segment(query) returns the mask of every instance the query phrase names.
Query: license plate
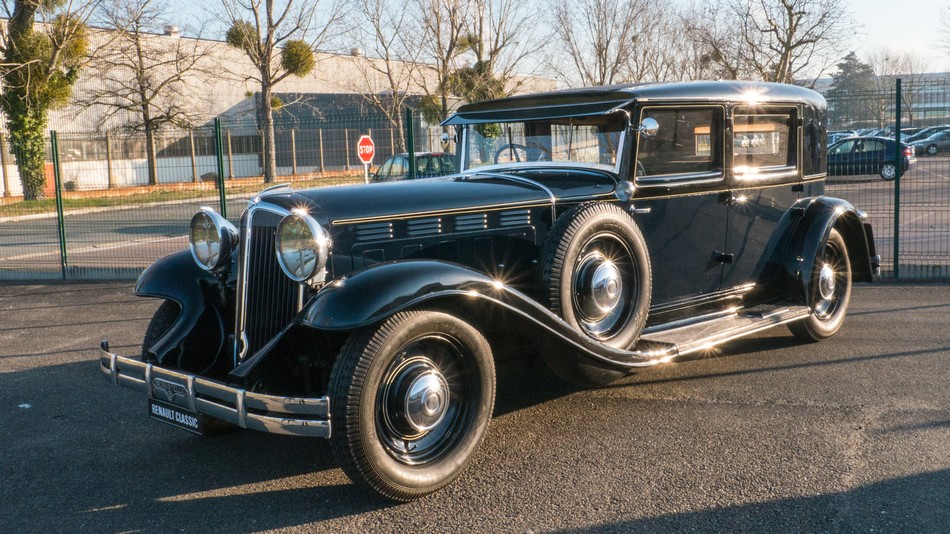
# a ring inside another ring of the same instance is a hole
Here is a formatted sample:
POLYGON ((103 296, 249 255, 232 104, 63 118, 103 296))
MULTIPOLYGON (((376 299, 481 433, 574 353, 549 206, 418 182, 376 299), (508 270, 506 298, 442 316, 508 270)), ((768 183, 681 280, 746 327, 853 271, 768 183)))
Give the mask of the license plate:
POLYGON ((151 399, 148 399, 148 413, 152 418, 191 432, 202 435, 204 430, 200 414, 183 409, 176 406, 151 399))

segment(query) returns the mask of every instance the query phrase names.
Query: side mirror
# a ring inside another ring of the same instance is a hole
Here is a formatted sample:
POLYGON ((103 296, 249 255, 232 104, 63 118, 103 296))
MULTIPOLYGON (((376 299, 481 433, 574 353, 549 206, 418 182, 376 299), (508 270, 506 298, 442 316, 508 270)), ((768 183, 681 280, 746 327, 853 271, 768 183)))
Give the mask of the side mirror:
POLYGON ((640 133, 647 137, 651 137, 657 133, 659 126, 656 120, 648 117, 643 120, 637 130, 640 133))

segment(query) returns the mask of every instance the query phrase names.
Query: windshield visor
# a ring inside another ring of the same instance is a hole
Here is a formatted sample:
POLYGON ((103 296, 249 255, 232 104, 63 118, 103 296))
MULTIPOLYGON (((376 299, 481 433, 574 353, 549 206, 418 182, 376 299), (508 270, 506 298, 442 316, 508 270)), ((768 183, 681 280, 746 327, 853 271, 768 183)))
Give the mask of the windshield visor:
POLYGON ((591 166, 617 172, 623 145, 626 117, 622 112, 608 115, 538 121, 472 124, 465 127, 464 157, 463 168, 468 170, 477 168, 487 170, 496 167, 508 168, 521 166, 556 165, 591 166))

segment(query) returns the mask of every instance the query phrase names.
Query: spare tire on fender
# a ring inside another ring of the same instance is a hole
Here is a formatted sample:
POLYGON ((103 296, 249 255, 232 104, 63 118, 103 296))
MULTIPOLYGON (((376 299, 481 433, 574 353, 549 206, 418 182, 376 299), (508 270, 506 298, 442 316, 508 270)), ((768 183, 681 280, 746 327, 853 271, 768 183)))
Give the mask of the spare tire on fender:
MULTIPOLYGON (((630 349, 639 338, 645 325, 651 301, 652 287, 650 259, 645 240, 633 218, 618 205, 605 202, 587 202, 574 207, 561 215, 549 232, 543 249, 540 284, 545 304, 565 321, 589 337, 612 347, 630 349)), ((607 384, 623 376, 623 371, 595 366, 577 357, 566 359, 559 356, 546 359, 558 375, 574 383, 587 386, 607 384)))

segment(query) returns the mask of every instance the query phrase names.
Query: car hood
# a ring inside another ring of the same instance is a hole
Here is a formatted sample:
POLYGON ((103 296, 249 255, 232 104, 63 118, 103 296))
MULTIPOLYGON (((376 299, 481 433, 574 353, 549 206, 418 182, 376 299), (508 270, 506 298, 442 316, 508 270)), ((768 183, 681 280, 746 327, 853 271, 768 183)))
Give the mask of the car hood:
POLYGON ((289 209, 307 204, 310 213, 322 224, 346 224, 351 222, 463 210, 548 203, 558 200, 584 199, 612 195, 618 177, 608 172, 584 169, 520 169, 515 172, 469 173, 433 178, 348 186, 318 188, 298 191, 278 190, 266 196, 267 201, 289 209))

